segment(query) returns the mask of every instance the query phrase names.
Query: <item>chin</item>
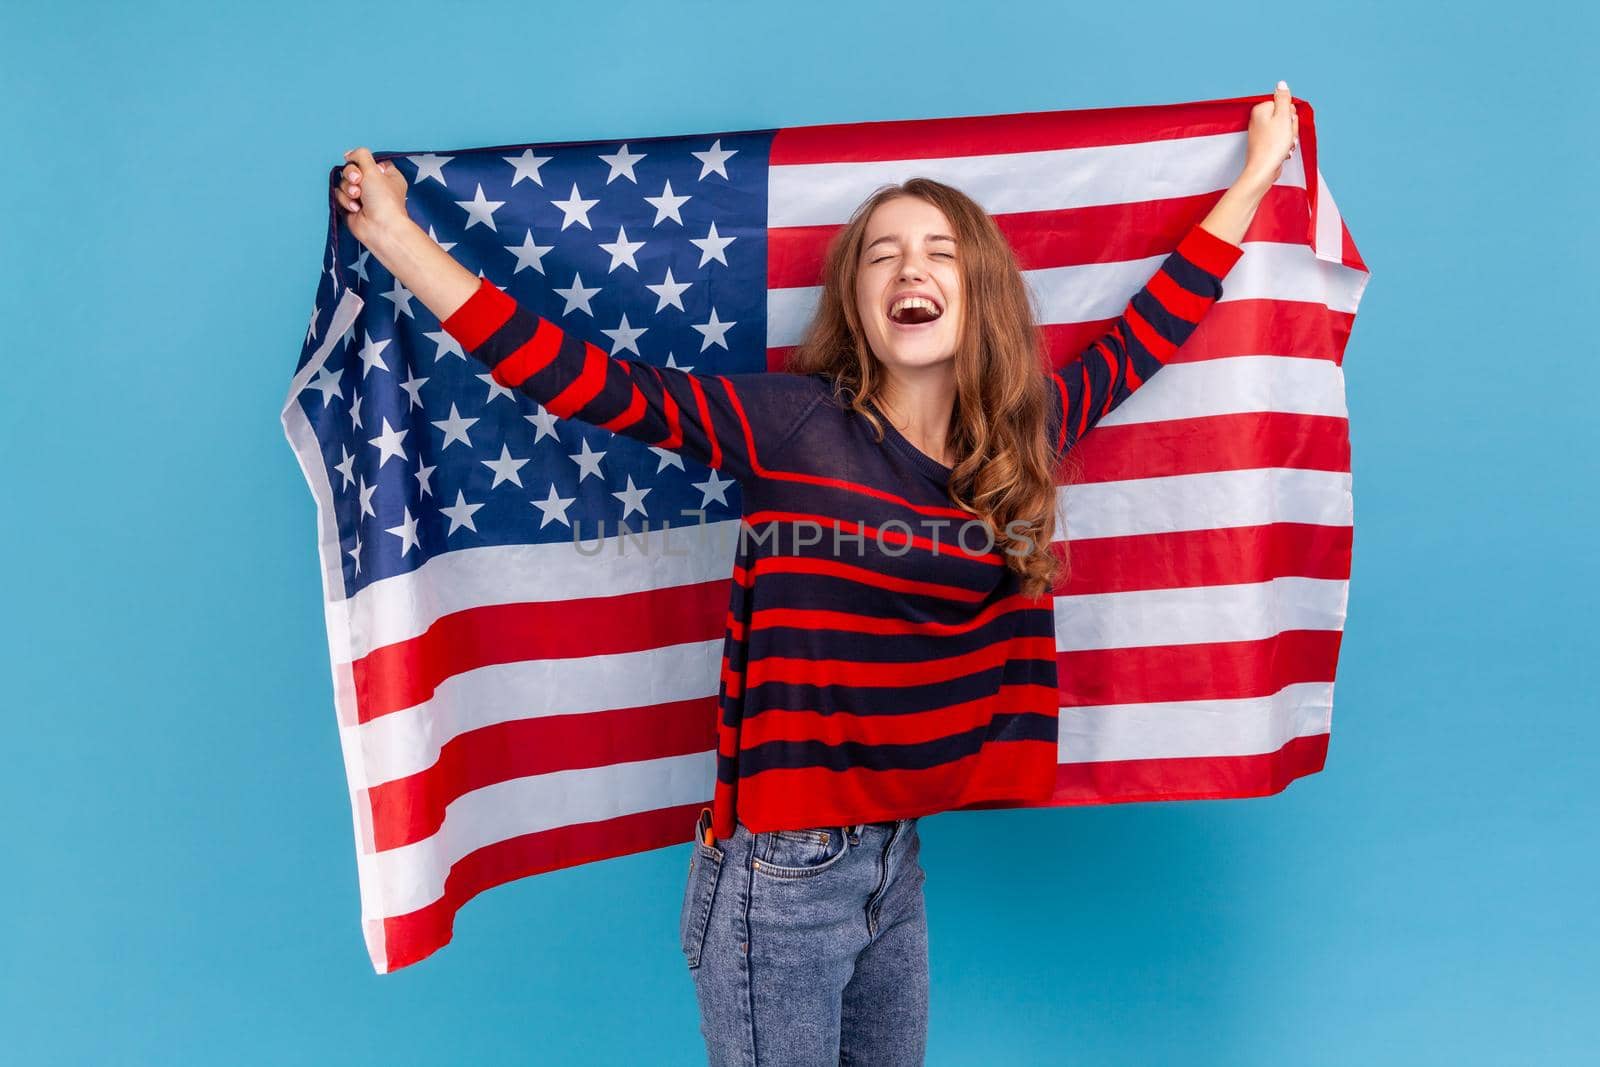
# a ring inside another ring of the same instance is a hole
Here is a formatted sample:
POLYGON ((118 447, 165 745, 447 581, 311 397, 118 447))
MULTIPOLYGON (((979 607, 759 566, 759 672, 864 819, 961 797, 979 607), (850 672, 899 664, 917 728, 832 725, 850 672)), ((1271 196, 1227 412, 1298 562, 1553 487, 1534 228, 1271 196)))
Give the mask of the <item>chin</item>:
POLYGON ((930 338, 906 341, 889 338, 874 349, 881 362, 905 369, 917 369, 929 367, 953 359, 955 352, 955 342, 930 338))

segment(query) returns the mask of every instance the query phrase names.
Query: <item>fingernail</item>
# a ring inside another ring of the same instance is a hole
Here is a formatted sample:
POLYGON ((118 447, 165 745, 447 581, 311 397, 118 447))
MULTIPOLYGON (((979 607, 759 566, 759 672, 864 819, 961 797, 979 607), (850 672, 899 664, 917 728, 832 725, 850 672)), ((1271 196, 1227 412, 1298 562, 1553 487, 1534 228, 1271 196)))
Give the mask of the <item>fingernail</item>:
POLYGON ((1277 89, 1282 90, 1288 88, 1287 83, 1280 79, 1277 83, 1277 89))

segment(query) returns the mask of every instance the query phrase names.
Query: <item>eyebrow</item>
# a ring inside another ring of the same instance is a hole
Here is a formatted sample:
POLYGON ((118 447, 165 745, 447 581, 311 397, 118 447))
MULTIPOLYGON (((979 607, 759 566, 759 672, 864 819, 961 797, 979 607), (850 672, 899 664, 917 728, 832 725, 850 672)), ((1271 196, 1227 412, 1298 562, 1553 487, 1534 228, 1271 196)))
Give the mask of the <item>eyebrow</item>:
MULTIPOLYGON (((869 250, 875 246, 887 242, 892 243, 897 242, 898 238, 890 235, 886 235, 878 238, 866 245, 863 251, 869 250)), ((940 240, 949 241, 954 243, 954 238, 945 234, 930 234, 927 239, 929 242, 940 240)))

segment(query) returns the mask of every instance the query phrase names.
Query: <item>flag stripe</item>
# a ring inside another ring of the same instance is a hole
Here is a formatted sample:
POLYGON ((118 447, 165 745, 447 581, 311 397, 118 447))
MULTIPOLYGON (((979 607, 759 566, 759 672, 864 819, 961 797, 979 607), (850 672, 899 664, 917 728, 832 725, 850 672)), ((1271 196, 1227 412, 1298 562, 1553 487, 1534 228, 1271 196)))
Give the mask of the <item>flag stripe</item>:
POLYGON ((837 164, 862 161, 917 159, 939 144, 951 155, 1005 155, 1046 150, 1146 143, 1169 145, 1176 140, 1175 129, 1191 136, 1239 136, 1241 104, 1258 102, 1259 96, 1181 104, 907 120, 812 125, 776 130, 769 156, 773 168, 809 164, 837 164))
POLYGON ((659 645, 657 628, 663 619, 680 620, 675 632, 682 641, 713 640, 722 634, 719 611, 727 604, 728 588, 724 580, 682 585, 611 597, 575 598, 556 604, 547 601, 481 606, 439 618, 425 634, 374 650, 352 664, 360 702, 359 721, 365 722, 427 701, 440 683, 467 672, 502 663, 631 652, 659 645))
POLYGON ((528 776, 699 753, 715 745, 715 696, 594 712, 512 720, 453 735, 442 747, 437 762, 422 771, 371 787, 368 791, 376 850, 386 850, 421 841, 441 829, 448 804, 480 788, 528 776))
MULTIPOLYGON (((1341 635, 1336 629, 1299 629, 1289 626, 1267 631, 1257 623, 1262 635, 1256 638, 1064 651, 1058 658, 1062 707, 1110 704, 1129 705, 1190 699, 1211 700, 1256 697, 1276 691, 1286 685, 1333 681, 1341 635)), ((1330 594, 1342 594, 1343 583, 1330 583, 1330 594)), ((1220 610, 1207 617, 1221 620, 1220 610)))

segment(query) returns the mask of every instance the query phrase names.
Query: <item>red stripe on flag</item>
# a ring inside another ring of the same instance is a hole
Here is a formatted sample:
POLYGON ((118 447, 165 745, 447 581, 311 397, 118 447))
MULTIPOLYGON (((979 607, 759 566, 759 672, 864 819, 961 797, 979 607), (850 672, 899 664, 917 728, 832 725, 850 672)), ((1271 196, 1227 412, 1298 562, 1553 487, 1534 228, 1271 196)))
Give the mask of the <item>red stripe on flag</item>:
POLYGON ((438 685, 456 674, 495 664, 633 652, 688 641, 711 640, 722 636, 720 622, 730 594, 727 578, 615 596, 481 606, 441 616, 421 635, 375 649, 352 663, 360 723, 414 706, 432 697, 438 685))
POLYGON ((1268 696, 1294 683, 1333 682, 1342 633, 1338 631, 1289 630, 1259 640, 1070 651, 1057 655, 1062 707, 1233 699, 1268 696))
POLYGON ((415 911, 381 920, 388 972, 420 961, 450 942, 455 914, 463 905, 481 892, 520 878, 591 862, 693 841, 693 826, 704 802, 650 810, 602 821, 571 825, 505 839, 476 850, 453 864, 441 898, 415 911))
POLYGON ((1289 468, 1348 473, 1351 467, 1346 418, 1275 412, 1248 412, 1195 418, 1099 426, 1072 452, 1082 471, 1074 476, 1073 484, 1263 468, 1289 468))
POLYGON ((1295 737, 1274 752, 1236 756, 1215 756, 1065 763, 1059 765, 1054 794, 1042 807, 1149 801, 1220 799, 1271 795, 1283 791, 1293 780, 1321 771, 1325 764, 1329 738, 1328 733, 1295 737))
MULTIPOLYGON (((1056 595, 1079 595, 1258 583, 1289 576, 1338 581, 1350 578, 1352 527, 1293 523, 1275 524, 1101 538, 1075 539, 1069 542, 1067 574, 1054 591, 1056 595)), ((1051 548, 1060 555, 1062 543, 1057 541, 1051 548)))
POLYGON ((453 736, 442 748, 438 760, 426 770, 367 789, 375 846, 379 852, 427 839, 443 826, 447 805, 473 790, 527 776, 705 752, 716 745, 717 699, 716 695, 664 704, 525 719, 494 724, 453 736))
MULTIPOLYGON (((1166 105, 927 119, 813 125, 776 130, 768 158, 772 166, 921 159, 934 155, 949 158, 1118 145, 1241 132, 1247 128, 1250 107, 1268 97, 1258 96, 1166 105)), ((1307 131, 1302 113, 1302 142, 1307 131)))

